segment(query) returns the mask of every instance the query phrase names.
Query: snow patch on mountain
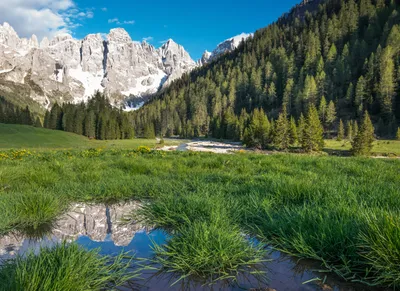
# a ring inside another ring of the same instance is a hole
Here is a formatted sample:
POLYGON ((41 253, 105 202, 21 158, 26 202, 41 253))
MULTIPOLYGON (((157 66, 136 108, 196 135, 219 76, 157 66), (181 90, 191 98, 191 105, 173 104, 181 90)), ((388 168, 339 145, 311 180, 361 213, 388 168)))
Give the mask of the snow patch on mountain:
POLYGON ((134 87, 129 89, 129 90, 121 92, 122 94, 123 95, 128 97, 130 96, 134 96, 141 97, 145 95, 148 95, 156 93, 163 84, 168 76, 167 75, 166 73, 159 69, 158 69, 156 74, 154 74, 150 76, 144 76, 136 79, 137 85, 134 87))
POLYGON ((203 65, 210 62, 210 61, 214 60, 223 54, 234 50, 239 46, 241 42, 253 36, 253 34, 251 33, 242 33, 238 35, 228 39, 218 44, 216 48, 211 52, 205 51, 202 57, 199 61, 198 64, 203 65))
POLYGON ((78 80, 83 86, 85 90, 84 94, 81 98, 77 98, 73 101, 77 103, 82 101, 86 101, 89 97, 94 95, 96 91, 103 92, 104 88, 101 84, 102 81, 104 76, 103 71, 98 71, 97 74, 91 74, 93 73, 83 71, 82 67, 80 65, 75 69, 70 69, 69 71, 69 75, 76 80, 78 80))

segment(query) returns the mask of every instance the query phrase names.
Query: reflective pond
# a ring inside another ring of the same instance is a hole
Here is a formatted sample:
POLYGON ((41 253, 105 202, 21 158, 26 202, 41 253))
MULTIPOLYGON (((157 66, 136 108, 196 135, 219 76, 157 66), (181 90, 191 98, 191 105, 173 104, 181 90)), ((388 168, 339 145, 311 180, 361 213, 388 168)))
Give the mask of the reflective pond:
MULTIPOLYGON (((32 249, 38 251, 41 246, 51 246, 65 240, 69 242, 76 242, 88 249, 100 248, 100 253, 106 255, 115 255, 123 251, 131 251, 138 258, 151 258, 153 254, 151 247, 153 243, 162 244, 168 240, 168 234, 161 230, 152 230, 139 223, 133 224, 121 223, 126 215, 131 214, 140 207, 139 203, 133 202, 128 204, 118 205, 93 205, 77 204, 72 206, 71 211, 62 217, 55 225, 51 232, 43 235, 39 240, 13 234, 0 238, 0 260, 8 259, 32 249)), ((346 283, 332 275, 317 271, 321 267, 315 262, 297 261, 296 259, 283 255, 278 252, 271 252, 266 259, 271 260, 265 263, 267 279, 263 280, 244 274, 238 278, 238 283, 233 285, 229 282, 224 282, 211 286, 204 286, 204 282, 193 280, 188 280, 178 283, 171 287, 170 285, 176 281, 178 277, 172 275, 160 274, 155 270, 143 271, 142 280, 128 283, 120 290, 255 290, 275 291, 294 290, 378 290, 372 288, 346 283)))

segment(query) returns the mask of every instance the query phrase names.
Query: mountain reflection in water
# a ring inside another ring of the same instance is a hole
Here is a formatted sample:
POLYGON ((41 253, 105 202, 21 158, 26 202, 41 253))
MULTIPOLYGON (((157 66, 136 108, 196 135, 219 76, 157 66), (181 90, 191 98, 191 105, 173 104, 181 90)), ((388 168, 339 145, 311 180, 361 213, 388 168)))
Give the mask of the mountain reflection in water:
MULTIPOLYGON (((11 258, 18 254, 22 254, 29 250, 38 252, 41 246, 52 246, 64 240, 71 242, 76 242, 88 249, 100 248, 100 253, 104 255, 116 255, 123 251, 129 251, 139 258, 151 258, 153 254, 152 243, 163 244, 168 240, 168 234, 161 230, 150 230, 140 223, 121 223, 127 215, 132 214, 141 206, 138 202, 131 202, 126 204, 104 205, 76 204, 71 207, 71 211, 66 214, 58 221, 52 225, 52 231, 46 228, 39 230, 47 233, 31 233, 27 236, 22 234, 10 234, 0 238, 0 261, 11 258)), ((171 287, 170 285, 178 279, 180 275, 158 273, 157 270, 147 270, 142 275, 142 282, 128 282, 120 290, 240 290, 287 291, 296 290, 334 290, 338 291, 351 290, 379 290, 374 288, 346 283, 327 273, 320 273, 314 270, 319 268, 319 263, 302 261, 298 262, 293 258, 277 252, 271 252, 267 259, 272 259, 264 265, 266 271, 267 279, 261 281, 254 277, 244 274, 239 277, 236 285, 231 282, 220 282, 212 286, 203 285, 207 283, 191 279, 182 281, 171 287), (312 280, 307 284, 302 283, 312 280), (313 280, 318 278, 322 280, 313 280)))

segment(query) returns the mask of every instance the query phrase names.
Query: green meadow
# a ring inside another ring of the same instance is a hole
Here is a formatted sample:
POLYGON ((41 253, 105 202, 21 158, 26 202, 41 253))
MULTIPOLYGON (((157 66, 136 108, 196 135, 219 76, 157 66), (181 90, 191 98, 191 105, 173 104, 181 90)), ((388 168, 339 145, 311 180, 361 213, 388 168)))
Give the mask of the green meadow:
MULTIPOLYGON (((132 214, 132 220, 140 220, 153 227, 163 229, 172 235, 165 245, 153 245, 155 255, 151 260, 165 272, 178 274, 178 280, 190 277, 207 278, 211 283, 226 279, 234 280, 241 271, 257 274, 257 267, 265 260, 266 250, 259 244, 254 244, 245 237, 256 238, 265 245, 296 257, 319 261, 322 267, 346 280, 376 286, 400 287, 400 161, 396 159, 381 159, 285 154, 265 155, 246 153, 223 155, 207 153, 154 151, 147 147, 134 147, 134 141, 138 146, 142 140, 134 140, 129 147, 86 148, 91 141, 79 148, 75 135, 67 135, 71 149, 57 148, 61 141, 55 141, 49 146, 52 150, 35 149, 35 144, 28 150, 6 149, 0 151, 0 210, 2 214, 0 233, 4 234, 14 231, 30 232, 51 227, 52 222, 66 211, 71 202, 113 202, 141 200, 143 205, 139 212, 132 214)), ((32 255, 28 259, 20 258, 0 269, 0 284, 5 279, 10 286, 20 286, 32 275, 37 280, 47 280, 41 255, 32 255)), ((81 268, 90 268, 94 264, 98 270, 97 276, 104 276, 106 282, 119 282, 104 262, 98 262, 97 254, 91 254, 90 264, 81 268)), ((59 256, 64 252, 47 250, 42 256, 59 256)), ((120 279, 125 278, 124 265, 119 261, 120 279)), ((83 255, 75 249, 70 260, 74 260, 83 255)), ((89 287, 84 290, 99 290, 89 287)), ((8 290, 21 290, 13 287, 8 290)))
MULTIPOLYGON (((27 149, 42 150, 65 149, 83 149, 92 148, 115 149, 133 149, 139 146, 145 146, 154 147, 158 144, 156 140, 141 139, 121 140, 91 140, 86 137, 72 133, 62 131, 31 127, 32 126, 4 124, 0 123, 0 149, 27 149)), ((164 141, 166 145, 177 145, 183 142, 180 140, 175 140, 169 139, 164 141)))

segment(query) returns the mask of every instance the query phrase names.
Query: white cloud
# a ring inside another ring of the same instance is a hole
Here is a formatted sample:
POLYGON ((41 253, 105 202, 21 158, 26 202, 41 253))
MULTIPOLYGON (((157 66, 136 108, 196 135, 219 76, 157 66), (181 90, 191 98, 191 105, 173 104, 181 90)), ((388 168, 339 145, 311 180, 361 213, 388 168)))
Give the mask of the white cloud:
POLYGON ((108 23, 117 23, 118 25, 119 21, 118 18, 114 18, 112 19, 108 19, 108 23))
POLYGON ((108 19, 108 23, 110 24, 114 23, 118 25, 131 25, 135 24, 135 21, 133 20, 123 21, 119 21, 119 19, 118 18, 114 18, 112 19, 108 19))
POLYGON ((154 40, 155 39, 151 36, 147 36, 149 37, 144 37, 142 40, 146 42, 149 42, 154 40))
POLYGON ((80 22, 86 18, 93 18, 94 14, 92 10, 79 9, 76 5, 73 0, 0 0, 0 20, 3 22, 8 22, 16 31, 20 37, 29 37, 33 34, 36 34, 39 39, 41 39, 46 36, 50 38, 59 33, 71 33, 74 28, 81 26, 80 22))
POLYGON ((92 11, 88 11, 86 14, 86 17, 90 19, 94 17, 94 13, 92 11))
POLYGON ((100 9, 104 12, 107 12, 107 8, 105 7, 104 7, 100 9))

